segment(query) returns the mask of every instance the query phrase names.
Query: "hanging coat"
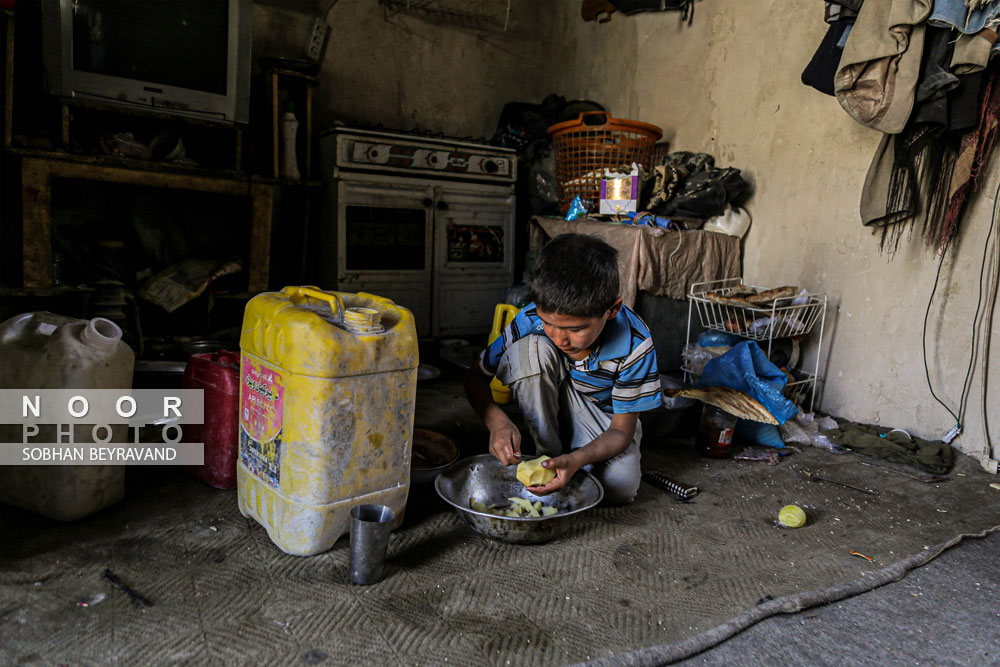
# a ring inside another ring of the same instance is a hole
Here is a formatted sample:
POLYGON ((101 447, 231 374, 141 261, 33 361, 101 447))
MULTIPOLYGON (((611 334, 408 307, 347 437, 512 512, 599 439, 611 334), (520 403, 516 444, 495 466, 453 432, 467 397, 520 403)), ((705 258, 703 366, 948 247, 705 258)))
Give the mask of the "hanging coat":
POLYGON ((863 125, 890 134, 902 132, 911 112, 920 69, 925 29, 923 22, 929 15, 933 6, 933 0, 865 0, 846 44, 834 82, 835 95, 845 111, 863 125))

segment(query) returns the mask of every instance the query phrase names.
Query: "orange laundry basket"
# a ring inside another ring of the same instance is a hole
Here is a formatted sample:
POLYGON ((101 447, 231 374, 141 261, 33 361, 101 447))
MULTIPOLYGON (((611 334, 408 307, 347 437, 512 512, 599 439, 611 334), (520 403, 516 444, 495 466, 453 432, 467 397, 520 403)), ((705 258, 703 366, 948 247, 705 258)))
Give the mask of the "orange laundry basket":
POLYGON ((629 120, 612 118, 608 113, 600 111, 582 112, 577 119, 556 124, 549 128, 548 132, 552 137, 555 152, 556 172, 560 209, 566 213, 573 198, 578 195, 584 199, 599 200, 602 176, 605 168, 617 168, 637 163, 645 170, 649 170, 652 164, 654 144, 662 137, 662 129, 652 124, 629 120))

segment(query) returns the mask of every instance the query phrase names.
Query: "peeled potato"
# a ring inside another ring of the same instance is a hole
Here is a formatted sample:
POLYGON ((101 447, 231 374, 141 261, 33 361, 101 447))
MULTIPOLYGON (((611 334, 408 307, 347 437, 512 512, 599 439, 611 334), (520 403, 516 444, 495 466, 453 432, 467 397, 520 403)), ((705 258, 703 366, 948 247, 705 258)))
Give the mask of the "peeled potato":
POLYGON ((516 475, 517 478, 525 487, 540 486, 547 484, 553 480, 556 476, 555 471, 541 467, 542 462, 551 458, 547 456, 541 456, 535 459, 523 461, 518 464, 516 475))
POLYGON ((507 498, 510 504, 507 508, 491 506, 487 506, 482 502, 470 497, 469 504, 474 511, 486 513, 501 517, 520 518, 544 518, 558 513, 558 509, 544 504, 539 501, 532 502, 518 497, 507 498))

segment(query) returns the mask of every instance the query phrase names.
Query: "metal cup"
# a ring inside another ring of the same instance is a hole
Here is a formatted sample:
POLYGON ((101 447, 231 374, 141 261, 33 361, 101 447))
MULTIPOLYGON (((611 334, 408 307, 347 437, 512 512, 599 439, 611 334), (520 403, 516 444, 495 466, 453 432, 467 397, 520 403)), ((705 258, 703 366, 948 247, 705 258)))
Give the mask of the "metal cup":
POLYGON ((376 583, 382 579, 386 552, 390 530, 395 519, 395 513, 387 506, 375 504, 356 505, 351 511, 352 525, 350 536, 350 581, 355 584, 368 585, 376 583))

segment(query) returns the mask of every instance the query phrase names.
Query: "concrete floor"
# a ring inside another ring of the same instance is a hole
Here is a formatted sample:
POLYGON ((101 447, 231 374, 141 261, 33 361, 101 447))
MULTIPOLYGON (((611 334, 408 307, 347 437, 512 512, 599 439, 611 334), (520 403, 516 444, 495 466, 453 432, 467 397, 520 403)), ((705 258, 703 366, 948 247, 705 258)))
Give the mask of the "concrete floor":
MULTIPOLYGON (((575 537, 530 550, 498 544, 471 533, 433 493, 412 492, 404 526, 392 539, 393 574, 383 586, 360 592, 344 584, 347 551, 343 543, 319 557, 299 559, 278 554, 258 525, 237 515, 227 493, 206 489, 180 474, 166 480, 149 478, 121 504, 64 530, 49 524, 31 532, 23 514, 6 513, 13 543, 0 544, 0 664, 104 663, 152 664, 170 660, 193 663, 385 664, 487 664, 570 664, 615 647, 603 664, 662 664, 640 659, 626 651, 707 632, 770 592, 778 596, 830 586, 826 573, 837 568, 848 580, 873 575, 894 557, 873 565, 847 555, 844 548, 877 544, 898 522, 923 521, 925 529, 895 554, 912 554, 947 537, 1000 523, 987 480, 976 478, 976 496, 959 492, 976 476, 967 459, 959 464, 969 475, 934 487, 877 473, 840 458, 809 450, 778 466, 706 460, 670 454, 651 436, 647 465, 679 465, 677 476, 704 489, 694 504, 678 504, 645 484, 634 506, 598 511, 575 537), (541 608, 523 608, 524 601, 500 596, 525 570, 538 573, 579 605, 549 631, 531 633, 532 644, 523 645, 524 630, 477 635, 471 619, 517 612, 538 624, 557 611, 544 596, 541 608), (825 485, 801 484, 792 473, 802 462, 842 474, 875 475, 856 484, 880 483, 884 495, 872 506, 825 485), (382 628, 382 640, 357 645, 364 653, 352 654, 339 625, 346 618, 363 619, 359 610, 387 613, 398 619, 382 628), (779 530, 762 510, 791 494, 805 500, 814 524, 793 534, 779 530), (158 602, 142 622, 126 599, 98 576, 107 565, 158 602), (85 612, 72 601, 98 590, 105 601, 85 612), (428 573, 440 586, 417 584, 428 573), (481 575, 496 583, 485 595, 481 575), (981 509, 958 515, 957 507, 981 509)), ((772 617, 687 660, 690 665, 998 664, 998 536, 964 542, 901 580, 865 594, 797 614, 772 617)), ((450 434, 467 456, 483 451, 487 434, 461 395, 459 370, 430 349, 421 357, 444 372, 441 378, 419 383, 416 425, 450 434)), ((662 415, 645 420, 647 436, 665 430, 662 415)), ((696 421, 697 409, 679 418, 682 433, 696 421)))
MULTIPOLYGON (((710 649, 676 663, 686 667, 736 665, 767 667, 778 665, 1000 665, 1000 548, 1000 534, 995 533, 983 538, 967 538, 928 564, 910 572, 901 580, 844 600, 795 613, 771 616, 710 649)), ((676 426, 675 434, 691 433, 697 418, 696 409, 661 427, 660 431, 676 426)), ((457 369, 428 349, 423 354, 450 376, 457 376, 457 369)), ((469 437, 485 437, 486 431, 478 429, 474 419, 447 426, 466 428, 469 437)), ((431 404, 441 405, 433 396, 424 391, 425 409, 417 412, 429 420, 436 411, 431 404)), ((654 664, 622 654, 614 664, 654 664)))
POLYGON ((983 538, 966 540, 927 565, 910 572, 904 579, 855 597, 795 614, 771 617, 715 647, 678 664, 686 667, 735 665, 763 667, 778 665, 1000 665, 1000 544, 1000 533, 983 538))

